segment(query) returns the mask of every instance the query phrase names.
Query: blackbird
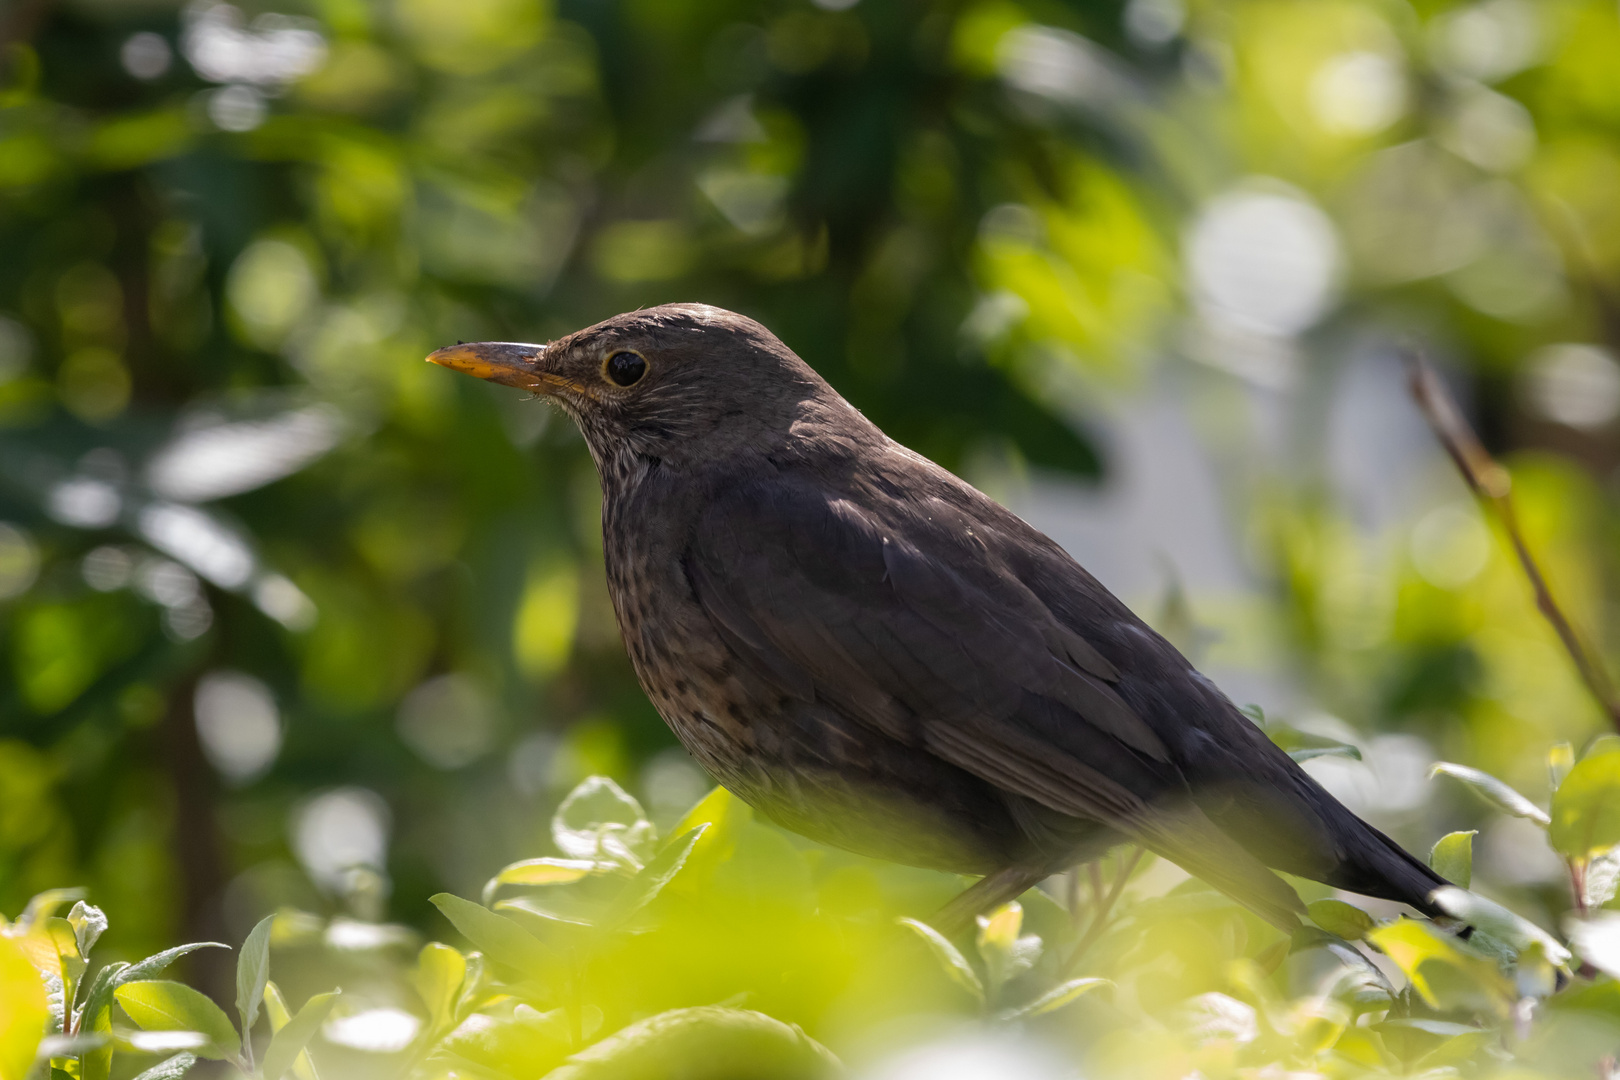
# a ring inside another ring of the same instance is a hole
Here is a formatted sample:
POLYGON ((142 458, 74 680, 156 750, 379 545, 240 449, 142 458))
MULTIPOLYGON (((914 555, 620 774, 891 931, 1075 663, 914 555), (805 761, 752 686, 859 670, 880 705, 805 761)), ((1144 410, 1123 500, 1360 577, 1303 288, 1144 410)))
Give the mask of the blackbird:
POLYGON ((1295 891, 1267 867, 1440 914, 1428 896, 1446 881, 1334 799, 1196 669, 1049 538, 955 475, 891 440, 766 328, 745 316, 702 304, 674 304, 623 314, 548 344, 463 343, 434 352, 429 361, 550 398, 578 423, 601 477, 606 574, 621 633, 643 688, 689 752, 723 785, 784 827, 835 846, 901 863, 981 876, 941 917, 950 924, 1016 896, 1043 878, 1132 841, 1174 862, 1286 931, 1305 911, 1295 891))

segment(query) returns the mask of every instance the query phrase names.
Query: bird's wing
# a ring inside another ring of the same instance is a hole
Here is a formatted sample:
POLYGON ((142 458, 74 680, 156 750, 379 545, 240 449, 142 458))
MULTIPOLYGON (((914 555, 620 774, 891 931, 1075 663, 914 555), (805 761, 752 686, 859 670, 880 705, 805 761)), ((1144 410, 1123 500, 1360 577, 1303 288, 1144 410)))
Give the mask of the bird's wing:
POLYGON ((948 505, 833 494, 816 484, 782 477, 734 489, 716 499, 699 522, 683 561, 692 588, 717 630, 758 675, 787 695, 825 702, 841 714, 1059 813, 1109 825, 1187 868, 1280 925, 1293 926, 1298 897, 1258 861, 1197 811, 1161 740, 1109 685, 1118 673, 1094 647, 1065 626, 986 549, 972 521, 948 505))

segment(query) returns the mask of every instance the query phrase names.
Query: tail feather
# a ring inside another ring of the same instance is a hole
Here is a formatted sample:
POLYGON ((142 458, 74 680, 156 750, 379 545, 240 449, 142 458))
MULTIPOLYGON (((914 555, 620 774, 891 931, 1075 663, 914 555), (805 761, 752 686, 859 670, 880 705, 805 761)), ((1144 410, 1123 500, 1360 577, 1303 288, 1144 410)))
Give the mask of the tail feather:
POLYGON ((1174 809, 1157 807, 1149 820, 1132 831, 1135 840, 1218 889, 1285 933, 1294 932, 1306 910, 1295 890, 1193 806, 1174 809))
POLYGON ((1357 819, 1360 842, 1324 881, 1334 887, 1378 898, 1404 903, 1430 917, 1444 916, 1445 912, 1431 900, 1434 890, 1453 884, 1379 830, 1357 819))

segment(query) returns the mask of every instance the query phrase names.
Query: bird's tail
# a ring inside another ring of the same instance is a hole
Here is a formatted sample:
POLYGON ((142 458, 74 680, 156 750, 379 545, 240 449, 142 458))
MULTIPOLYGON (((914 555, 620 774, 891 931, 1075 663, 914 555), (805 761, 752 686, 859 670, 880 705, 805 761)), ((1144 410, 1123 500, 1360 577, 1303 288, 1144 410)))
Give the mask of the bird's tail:
POLYGON ((1356 843, 1340 863, 1321 879, 1326 883, 1351 892, 1407 904, 1430 918, 1445 917, 1446 913, 1432 900, 1434 891, 1452 884, 1381 831, 1356 818, 1356 843))
POLYGON ((1220 829, 1194 805, 1176 807, 1156 806, 1148 820, 1131 823, 1133 839, 1229 896, 1286 934, 1297 929, 1306 909, 1296 892, 1258 859, 1220 829))

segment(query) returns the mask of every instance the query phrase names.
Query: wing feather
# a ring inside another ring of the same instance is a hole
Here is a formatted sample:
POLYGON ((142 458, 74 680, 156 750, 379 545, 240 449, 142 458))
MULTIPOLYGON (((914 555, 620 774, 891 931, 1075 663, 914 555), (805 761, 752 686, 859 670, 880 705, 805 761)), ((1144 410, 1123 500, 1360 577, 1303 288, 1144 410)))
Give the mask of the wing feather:
POLYGON ((793 698, 819 700, 889 738, 918 747, 997 786, 1059 813, 1108 825, 1189 869, 1280 926, 1291 927, 1301 906, 1295 893, 1196 808, 1162 741, 1113 688, 1120 674, 1092 643, 1063 623, 976 538, 958 510, 921 512, 897 499, 834 497, 815 485, 780 478, 723 495, 700 521, 685 561, 693 591, 716 627, 757 673, 793 698))

